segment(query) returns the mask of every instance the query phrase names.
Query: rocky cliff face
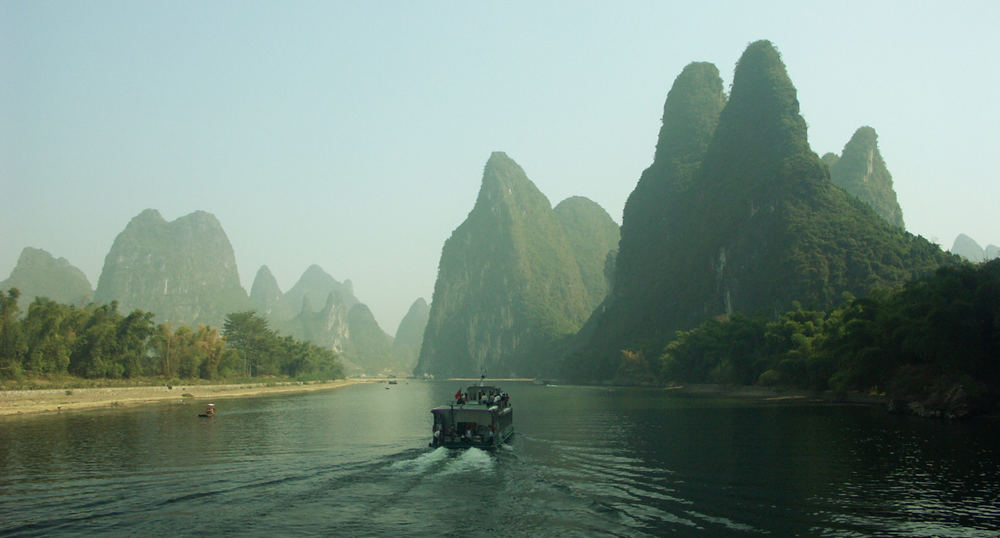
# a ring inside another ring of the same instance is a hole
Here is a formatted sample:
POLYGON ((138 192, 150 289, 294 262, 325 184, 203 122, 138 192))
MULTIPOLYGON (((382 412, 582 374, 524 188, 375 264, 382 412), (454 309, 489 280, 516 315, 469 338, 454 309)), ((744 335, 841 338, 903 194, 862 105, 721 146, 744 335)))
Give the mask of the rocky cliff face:
POLYGON ((293 286, 284 295, 277 309, 281 315, 295 316, 302 312, 304 307, 311 310, 325 304, 329 295, 333 293, 339 297, 338 301, 348 309, 359 302, 353 292, 353 286, 350 280, 339 282, 317 265, 311 265, 293 286))
POLYGON ((22 250, 17 263, 9 278, 0 283, 0 291, 16 287, 21 293, 18 303, 22 311, 26 312, 28 307, 35 297, 46 297, 56 302, 81 306, 86 304, 92 299, 93 291, 87 277, 77 268, 64 258, 55 258, 44 250, 27 247, 22 250))
POLYGON ((480 191, 473 209, 444 245, 417 373, 429 373, 439 376, 477 376, 484 372, 491 376, 533 375, 543 370, 551 360, 551 350, 555 342, 575 332, 588 314, 587 295, 576 259, 563 230, 548 200, 527 177, 522 169, 505 154, 498 152, 491 156, 485 167, 480 191))
POLYGON ((840 301, 843 291, 862 297, 874 286, 893 285, 949 262, 936 246, 888 225, 863 204, 831 183, 828 168, 810 148, 795 91, 776 49, 766 40, 750 44, 737 64, 732 90, 700 162, 692 158, 694 171, 665 183, 659 192, 637 186, 634 204, 669 204, 670 211, 661 217, 661 227, 636 239, 637 254, 644 247, 668 254, 648 261, 645 271, 640 258, 629 261, 630 216, 626 213, 613 293, 608 306, 588 322, 587 342, 568 365, 578 376, 612 378, 621 364, 622 350, 640 351, 648 358, 658 357, 673 334, 708 319, 738 312, 776 314, 788 310, 794 301, 822 309, 840 301), (635 299, 643 289, 652 296, 647 300, 635 299))
POLYGON ((418 298, 411 306, 397 328, 393 344, 393 352, 399 360, 402 367, 408 371, 407 373, 412 373, 418 361, 424 333, 429 318, 430 308, 423 298, 418 298))
POLYGON ((392 352, 393 339, 380 328, 367 306, 361 304, 354 294, 351 280, 339 282, 317 265, 311 265, 289 291, 282 294, 272 276, 262 268, 255 282, 251 297, 257 305, 271 305, 267 315, 273 327, 281 332, 339 353, 348 375, 391 373, 398 375, 409 375, 412 371, 412 364, 405 368, 392 352))
POLYGON ((608 371, 590 371, 589 367, 597 367, 595 356, 611 356, 630 345, 630 340, 635 334, 645 339, 656 338, 675 293, 674 284, 667 276, 668 272, 679 272, 680 258, 677 251, 682 235, 691 232, 678 227, 677 220, 691 200, 685 196, 706 152, 719 120, 719 114, 727 101, 717 67, 709 63, 697 62, 688 65, 675 80, 664 104, 662 122, 653 163, 642 174, 624 209, 620 244, 613 272, 612 290, 604 305, 593 314, 577 341, 583 348, 584 362, 569 361, 568 368, 579 372, 584 376, 608 378, 608 371))
POLYGON ((873 128, 865 126, 858 129, 844 148, 841 157, 829 165, 833 182, 868 205, 889 224, 900 229, 905 229, 902 212, 893 187, 892 178, 880 153, 877 142, 878 138, 873 128))
POLYGON ((562 227, 577 262, 582 280, 587 293, 587 310, 592 311, 603 301, 608 291, 608 279, 604 272, 609 254, 617 249, 619 238, 619 227, 600 205, 584 197, 574 196, 561 202, 553 209, 562 227))
POLYGON ((157 322, 221 326, 227 313, 247 309, 248 298, 240 283, 232 246, 217 219, 209 213, 197 211, 168 223, 156 210, 147 209, 131 220, 115 240, 106 258, 95 294, 95 301, 101 303, 117 300, 121 311, 139 309, 154 312, 157 322))
MULTIPOLYGON (((348 321, 348 314, 350 307, 346 305, 340 295, 331 291, 319 311, 314 311, 311 307, 305 308, 295 317, 280 324, 274 323, 278 328, 286 330, 294 337, 311 342, 319 346, 341 353, 347 349, 350 336, 350 329, 348 321)), ((364 368, 358 365, 359 373, 364 373, 364 368)))

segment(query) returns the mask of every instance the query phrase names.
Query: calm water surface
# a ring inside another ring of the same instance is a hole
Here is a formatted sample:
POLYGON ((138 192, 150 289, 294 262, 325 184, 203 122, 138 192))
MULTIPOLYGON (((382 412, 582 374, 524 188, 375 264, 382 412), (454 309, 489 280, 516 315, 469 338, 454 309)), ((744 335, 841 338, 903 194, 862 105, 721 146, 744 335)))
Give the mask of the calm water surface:
POLYGON ((996 536, 1000 529, 1000 436, 996 420, 950 423, 891 416, 876 408, 773 404, 643 390, 501 384, 513 397, 516 436, 498 453, 429 449, 430 408, 447 400, 461 383, 402 381, 397 385, 359 385, 318 393, 218 401, 218 417, 199 420, 200 407, 174 404, 0 420, 0 534, 22 535, 382 535, 519 536, 664 535, 996 536))

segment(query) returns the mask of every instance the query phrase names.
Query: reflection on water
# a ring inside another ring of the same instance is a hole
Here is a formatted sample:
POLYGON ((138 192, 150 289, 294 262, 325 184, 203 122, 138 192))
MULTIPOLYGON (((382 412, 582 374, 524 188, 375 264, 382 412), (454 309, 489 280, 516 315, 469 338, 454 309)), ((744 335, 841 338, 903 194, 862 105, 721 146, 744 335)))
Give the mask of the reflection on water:
POLYGON ((430 408, 449 399, 457 384, 403 381, 398 385, 358 385, 322 393, 220 401, 216 419, 198 419, 196 406, 160 405, 85 413, 13 418, 0 421, 0 532, 19 535, 124 534, 382 535, 386 533, 464 535, 486 532, 502 535, 657 535, 669 533, 808 535, 991 536, 1000 528, 1000 445, 996 421, 982 420, 956 424, 889 416, 879 409, 831 406, 793 406, 692 396, 649 390, 504 384, 514 399, 516 436, 499 451, 428 449, 430 408))

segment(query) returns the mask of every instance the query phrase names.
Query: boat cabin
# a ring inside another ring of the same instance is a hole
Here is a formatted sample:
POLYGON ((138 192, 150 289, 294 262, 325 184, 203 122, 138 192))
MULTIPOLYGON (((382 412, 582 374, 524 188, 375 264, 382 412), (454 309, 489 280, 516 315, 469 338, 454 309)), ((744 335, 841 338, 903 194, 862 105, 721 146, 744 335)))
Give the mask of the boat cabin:
POLYGON ((474 447, 492 449, 506 441, 513 434, 512 409, 508 396, 497 386, 474 385, 469 387, 461 397, 445 406, 438 407, 431 410, 434 422, 432 428, 431 447, 442 446, 450 448, 461 448, 474 447))

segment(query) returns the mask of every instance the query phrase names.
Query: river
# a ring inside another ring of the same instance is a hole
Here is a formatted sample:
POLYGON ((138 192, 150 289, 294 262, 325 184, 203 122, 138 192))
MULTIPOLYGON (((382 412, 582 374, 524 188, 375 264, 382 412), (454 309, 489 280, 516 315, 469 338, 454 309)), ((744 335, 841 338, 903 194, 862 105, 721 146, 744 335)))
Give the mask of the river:
POLYGON ((954 423, 888 415, 881 408, 743 400, 645 389, 624 389, 501 383, 511 396, 516 434, 510 443, 494 453, 429 448, 430 408, 445 402, 461 383, 400 380, 398 385, 364 384, 323 392, 217 401, 218 415, 213 419, 197 418, 200 406, 171 404, 0 419, 0 535, 135 535, 526 536, 661 535, 996 536, 1000 529, 1000 431, 994 418, 954 423))

